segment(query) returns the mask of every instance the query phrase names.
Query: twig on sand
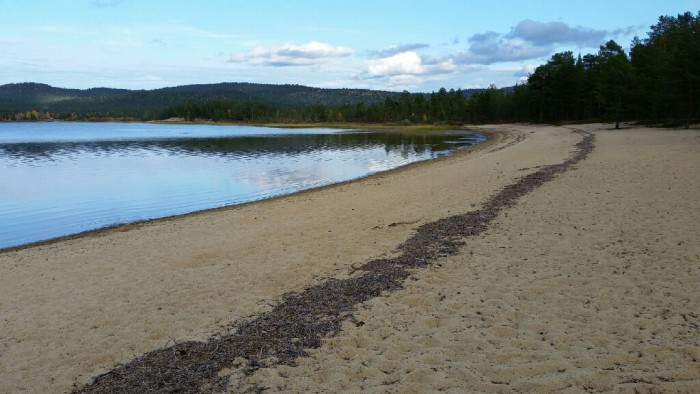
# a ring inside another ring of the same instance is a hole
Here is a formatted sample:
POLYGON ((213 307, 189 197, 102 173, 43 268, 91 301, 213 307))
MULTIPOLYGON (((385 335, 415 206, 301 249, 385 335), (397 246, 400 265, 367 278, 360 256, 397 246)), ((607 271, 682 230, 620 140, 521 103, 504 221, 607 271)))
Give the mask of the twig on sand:
POLYGON ((395 222, 388 225, 388 227, 393 227, 401 225, 408 225, 415 224, 423 220, 425 218, 423 217, 420 218, 412 221, 395 222))

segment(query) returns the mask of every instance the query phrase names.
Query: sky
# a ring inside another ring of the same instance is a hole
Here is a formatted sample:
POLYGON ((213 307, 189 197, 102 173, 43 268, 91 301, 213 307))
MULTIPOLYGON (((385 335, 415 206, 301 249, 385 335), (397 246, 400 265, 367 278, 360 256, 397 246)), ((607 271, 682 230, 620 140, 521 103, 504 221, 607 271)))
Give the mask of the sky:
POLYGON ((421 0, 196 0, 0 0, 0 83, 38 82, 66 88, 108 87, 134 89, 152 89, 180 85, 225 82, 296 84, 326 88, 363 88, 394 91, 431 92, 441 89, 504 87, 524 81, 531 72, 557 52, 572 51, 574 55, 594 53, 611 38, 627 49, 635 35, 643 39, 661 14, 674 16, 687 11, 697 14, 700 9, 700 0, 421 0))

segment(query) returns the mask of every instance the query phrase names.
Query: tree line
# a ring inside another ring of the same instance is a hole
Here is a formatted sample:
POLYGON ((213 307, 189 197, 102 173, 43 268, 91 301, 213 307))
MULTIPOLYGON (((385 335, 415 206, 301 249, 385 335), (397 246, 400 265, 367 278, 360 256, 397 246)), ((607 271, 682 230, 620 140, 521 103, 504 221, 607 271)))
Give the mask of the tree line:
MULTIPOLYGON (((628 53, 613 39, 602 45, 596 53, 575 56, 571 51, 556 53, 544 64, 536 68, 522 84, 500 90, 493 84, 487 89, 471 91, 441 89, 430 94, 418 93, 383 94, 383 100, 360 100, 367 92, 346 91, 345 95, 354 94, 355 102, 340 104, 326 99, 308 105, 308 91, 305 103, 257 101, 249 97, 187 98, 178 102, 167 101, 164 108, 151 107, 146 111, 133 110, 118 112, 117 117, 144 120, 160 120, 174 118, 191 121, 203 120, 257 123, 311 123, 322 122, 403 123, 407 124, 430 123, 543 122, 611 121, 636 120, 687 125, 700 118, 700 14, 687 12, 676 16, 661 16, 644 38, 635 37, 628 53)), ((98 120, 106 115, 104 111, 53 113, 53 118, 98 120)), ((46 117, 30 110, 8 115, 16 120, 39 120, 46 117)))
POLYGON ((298 123, 341 122, 384 123, 390 122, 419 123, 445 122, 449 121, 464 122, 468 111, 468 99, 462 89, 446 91, 444 88, 431 94, 414 93, 404 92, 400 94, 387 97, 381 102, 369 103, 361 102, 336 105, 328 105, 320 102, 310 106, 279 106, 250 101, 211 99, 200 101, 188 101, 165 109, 160 115, 160 119, 179 118, 189 121, 202 120, 242 122, 293 122, 298 123))
POLYGON ((700 119, 700 11, 697 15, 687 12, 676 16, 662 16, 643 39, 634 37, 629 54, 613 39, 600 46, 597 53, 574 56, 571 51, 557 53, 531 73, 526 82, 507 89, 499 89, 493 85, 488 89, 467 94, 459 90, 441 90, 428 94, 404 92, 398 96, 386 97, 383 102, 368 105, 363 103, 328 106, 320 104, 298 108, 268 106, 242 102, 211 101, 185 104, 170 108, 165 112, 166 116, 178 116, 192 120, 196 118, 237 121, 348 122, 387 122, 420 123, 451 122, 460 123, 519 122, 612 121, 618 123, 629 119, 690 125, 693 120, 700 119))
POLYGON ((629 55, 613 39, 602 45, 597 53, 574 57, 571 51, 554 54, 547 63, 538 67, 529 77, 526 84, 516 86, 511 97, 506 99, 504 105, 513 112, 513 119, 546 122, 573 120, 605 120, 619 122, 626 119, 646 120, 652 122, 688 123, 700 117, 700 27, 700 12, 695 16, 689 11, 676 17, 662 16, 643 40, 637 37, 632 41, 629 55))

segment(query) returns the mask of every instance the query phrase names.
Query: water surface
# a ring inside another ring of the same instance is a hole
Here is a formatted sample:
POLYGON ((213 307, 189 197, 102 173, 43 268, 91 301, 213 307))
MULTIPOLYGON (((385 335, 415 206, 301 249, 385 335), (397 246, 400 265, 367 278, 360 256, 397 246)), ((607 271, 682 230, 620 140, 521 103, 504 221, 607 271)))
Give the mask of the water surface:
POLYGON ((0 123, 0 249, 117 224, 168 216, 262 199, 357 178, 450 153, 455 150, 484 140, 482 135, 465 132, 435 135, 414 135, 328 129, 283 129, 237 126, 100 123, 0 123))

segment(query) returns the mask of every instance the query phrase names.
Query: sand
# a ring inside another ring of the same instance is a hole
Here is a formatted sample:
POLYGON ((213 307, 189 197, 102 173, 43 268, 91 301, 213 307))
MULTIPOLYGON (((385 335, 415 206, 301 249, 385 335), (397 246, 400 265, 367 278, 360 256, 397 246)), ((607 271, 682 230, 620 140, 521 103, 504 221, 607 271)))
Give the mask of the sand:
MULTIPOLYGON (((606 125, 585 125, 596 137, 595 149, 587 159, 531 193, 492 222, 486 232, 469 240, 458 255, 445 258, 429 268, 416 270, 403 289, 388 293, 365 303, 341 332, 292 366, 266 367, 246 377, 232 369, 229 392, 268 386, 269 391, 329 392, 340 391, 406 392, 453 391, 643 391, 700 392, 700 194, 700 131, 635 128, 613 131, 606 125)), ((200 340, 270 309, 282 294, 348 275, 352 268, 377 257, 388 256, 422 224, 475 209, 496 191, 540 167, 565 161, 581 136, 561 127, 513 125, 486 128, 498 131, 488 144, 453 156, 345 184, 263 202, 116 229, 0 254, 0 392, 66 392, 90 382, 91 378, 144 353, 187 340, 200 340)))

